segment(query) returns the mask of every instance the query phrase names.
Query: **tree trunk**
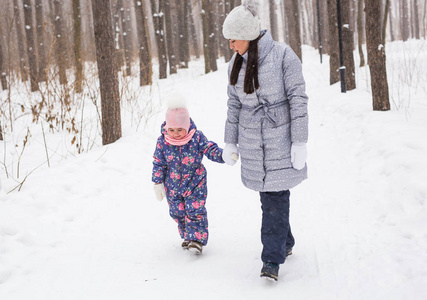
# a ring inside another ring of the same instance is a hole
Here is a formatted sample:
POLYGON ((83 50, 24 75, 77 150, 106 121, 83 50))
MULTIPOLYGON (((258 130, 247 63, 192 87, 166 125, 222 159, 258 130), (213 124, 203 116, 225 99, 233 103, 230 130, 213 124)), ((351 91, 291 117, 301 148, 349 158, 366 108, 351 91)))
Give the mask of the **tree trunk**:
POLYGON ((117 0, 116 5, 114 10, 115 12, 113 16, 112 16, 114 20, 113 22, 114 24, 113 29, 114 27, 115 41, 115 50, 116 48, 115 56, 117 68, 118 72, 119 71, 124 67, 126 66, 126 62, 123 37, 123 30, 121 18, 121 13, 122 15, 121 8, 123 7, 122 2, 122 0, 117 0))
POLYGON ((190 60, 189 43, 189 32, 190 16, 189 18, 190 7, 188 7, 192 4, 188 1, 184 1, 184 3, 180 5, 182 6, 181 10, 183 14, 181 17, 182 21, 181 24, 180 35, 181 39, 180 44, 180 52, 181 68, 188 68, 188 64, 190 60))
POLYGON ((167 60, 166 45, 166 41, 164 35, 164 23, 163 19, 164 11, 164 7, 163 0, 158 0, 158 2, 155 0, 151 0, 153 18, 154 28, 156 39, 158 52, 159 66, 159 79, 167 78, 167 60))
POLYGON ((152 64, 151 51, 149 43, 149 38, 147 22, 146 18, 147 14, 144 8, 144 4, 139 0, 135 0, 135 9, 136 15, 139 46, 140 73, 140 86, 148 85, 152 85, 152 64))
POLYGON ((55 16, 54 20, 55 30, 55 39, 56 37, 55 46, 55 54, 57 66, 59 70, 59 74, 60 84, 64 85, 67 84, 66 69, 67 64, 65 40, 63 25, 63 19, 62 8, 63 4, 61 0, 55 0, 54 2, 55 16))
POLYGON ((290 46, 300 59, 302 62, 301 39, 300 23, 299 14, 299 5, 298 0, 285 0, 285 9, 288 27, 289 39, 289 44, 290 46))
POLYGON ((386 0, 384 14, 382 26, 382 42, 384 46, 386 42, 386 33, 387 23, 388 15, 390 8, 390 0, 386 0))
POLYGON ((363 8, 363 6, 364 0, 357 0, 358 2, 358 11, 357 21, 358 41, 358 50, 360 58, 360 65, 358 66, 362 67, 365 66, 365 60, 362 46, 364 42, 364 37, 363 18, 364 13, 363 8))
POLYGON ((80 4, 80 0, 73 0, 73 8, 74 30, 74 45, 75 73, 75 77, 74 88, 77 93, 82 93, 83 70, 82 51, 82 45, 81 47, 82 41, 81 27, 80 4))
POLYGON ((337 24, 337 17, 336 0, 327 0, 327 4, 329 15, 328 21, 329 27, 329 45, 330 67, 330 85, 340 81, 339 68, 340 68, 339 55, 338 31, 337 24))
POLYGON ((389 93, 387 80, 386 63, 385 48, 382 44, 381 35, 381 19, 377 17, 380 15, 380 2, 377 0, 365 0, 366 24, 366 34, 369 66, 371 78, 371 84, 373 104, 373 110, 378 111, 383 111, 390 110, 389 93))
POLYGON ((209 46, 210 48, 209 37, 209 23, 208 16, 209 0, 202 0, 202 10, 201 15, 202 19, 203 31, 203 45, 204 55, 205 69, 205 73, 207 73, 211 72, 210 60, 209 55, 210 55, 210 51, 209 46))
POLYGON ((29 72, 31 87, 32 92, 40 90, 39 89, 37 81, 38 75, 37 64, 36 51, 35 53, 36 48, 34 35, 34 31, 32 15, 32 7, 31 0, 23 0, 24 11, 25 21, 25 28, 27 44, 27 49, 29 64, 29 72))
POLYGON ((407 41, 409 39, 410 31, 409 22, 408 2, 407 0, 402 0, 400 1, 401 15, 401 25, 402 37, 403 41, 407 41))
POLYGON ((125 70, 124 75, 126 76, 130 76, 131 74, 131 55, 132 51, 131 32, 130 15, 130 10, 127 9, 124 5, 122 1, 121 2, 121 6, 119 7, 120 11, 122 26, 122 32, 125 62, 125 70))
MULTIPOLYGON (((229 42, 223 37, 222 32, 221 32, 219 37, 221 41, 222 46, 222 50, 224 58, 225 58, 225 62, 229 62, 231 60, 233 53, 229 46, 229 42)), ((222 17, 220 21, 220 24, 223 24, 226 17, 229 13, 231 10, 230 1, 225 1, 224 5, 223 6, 224 11, 222 17)))
POLYGON ((113 143, 121 137, 121 123, 120 106, 119 89, 117 69, 114 58, 114 35, 112 25, 110 0, 92 0, 92 9, 93 13, 95 41, 97 62, 101 96, 102 124, 102 137, 103 145, 113 143))
MULTIPOLYGON (((200 57, 200 52, 198 38, 196 31, 195 25, 193 12, 194 10, 192 4, 189 4, 188 6, 189 10, 188 15, 190 19, 190 39, 192 47, 193 53, 196 57, 196 59, 199 59, 200 57)), ((190 54, 191 56, 191 52, 190 50, 190 54)))
POLYGON ((38 54, 38 82, 45 82, 47 79, 47 69, 48 65, 47 63, 46 52, 44 30, 45 23, 44 19, 43 10, 42 0, 35 0, 36 10, 36 16, 37 32, 38 54))
MULTIPOLYGON (((6 77, 7 73, 3 57, 2 45, 0 42, 0 71, 1 85, 3 90, 4 90, 8 89, 7 79, 6 77)), ((0 128, 1 130, 1 126, 0 128)))
POLYGON ((269 0, 269 6, 270 24, 271 34, 273 38, 273 40, 278 41, 279 36, 278 35, 278 25, 276 9, 276 5, 275 0, 269 0))
POLYGON ((17 37, 17 42, 19 58, 19 63, 21 78, 23 82, 27 81, 29 76, 28 71, 29 68, 27 64, 26 53, 24 50, 25 48, 25 41, 26 37, 24 37, 20 11, 19 8, 18 4, 18 0, 14 0, 14 19, 16 27, 17 37))
POLYGON ((391 5, 390 5, 388 14, 389 16, 388 20, 389 18, 390 30, 390 35, 391 41, 395 41, 395 36, 393 28, 394 28, 393 25, 393 17, 392 12, 391 5))
POLYGON ((170 5, 171 7, 171 1, 169 0, 165 0, 164 3, 165 26, 166 32, 167 49, 169 64, 169 68, 170 74, 175 74, 177 73, 177 69, 176 64, 177 66, 175 52, 176 48, 174 44, 174 38, 173 32, 174 32, 172 24, 171 10, 170 5))
POLYGON ((415 37, 416 39, 420 39, 420 35, 419 20, 419 9, 418 0, 414 0, 414 10, 413 8, 414 14, 414 21, 415 33, 415 37))
POLYGON ((347 90, 352 90, 356 88, 355 77, 355 68, 353 52, 354 48, 354 37, 353 28, 352 24, 350 20, 350 0, 341 0, 341 11, 343 28, 342 29, 343 47, 343 51, 344 65, 346 69, 346 86, 347 90))
POLYGON ((209 6, 208 14, 207 15, 208 19, 209 31, 209 49, 210 67, 213 72, 218 70, 217 64, 218 52, 217 33, 218 31, 216 27, 217 22, 216 21, 214 12, 213 5, 214 0, 208 0, 209 6))

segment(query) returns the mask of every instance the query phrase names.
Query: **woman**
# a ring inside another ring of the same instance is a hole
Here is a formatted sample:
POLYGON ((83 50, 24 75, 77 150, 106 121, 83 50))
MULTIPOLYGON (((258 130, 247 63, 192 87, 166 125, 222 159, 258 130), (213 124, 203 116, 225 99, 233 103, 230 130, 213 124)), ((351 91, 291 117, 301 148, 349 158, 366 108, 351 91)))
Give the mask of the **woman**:
POLYGON ((306 145, 308 134, 307 98, 300 60, 288 45, 274 41, 267 30, 260 31, 259 24, 252 1, 246 1, 246 3, 233 9, 224 21, 223 28, 223 36, 230 41, 230 48, 236 52, 229 64, 228 109, 225 130, 225 146, 223 159, 232 163, 231 153, 240 151, 242 181, 245 186, 260 193, 263 214, 262 218, 261 239, 263 244, 261 276, 278 281, 279 264, 284 264, 287 255, 291 255, 294 241, 289 222, 289 190, 307 178, 307 168, 305 163, 307 154, 306 145))

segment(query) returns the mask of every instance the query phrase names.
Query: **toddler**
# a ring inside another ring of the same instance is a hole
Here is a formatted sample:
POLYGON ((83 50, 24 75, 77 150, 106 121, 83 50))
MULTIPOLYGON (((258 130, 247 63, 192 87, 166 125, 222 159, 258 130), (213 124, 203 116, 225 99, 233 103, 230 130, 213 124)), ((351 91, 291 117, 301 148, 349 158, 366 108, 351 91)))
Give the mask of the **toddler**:
POLYGON ((157 199, 161 201, 166 196, 168 202, 170 215, 178 225, 178 230, 183 241, 181 245, 183 249, 187 249, 198 254, 202 254, 202 247, 206 245, 208 240, 208 223, 206 207, 207 189, 207 171, 202 163, 203 155, 215 162, 221 163, 234 164, 238 158, 236 153, 225 153, 217 144, 207 139, 190 118, 189 113, 182 100, 178 98, 174 103, 170 103, 166 113, 166 120, 161 126, 161 136, 158 138, 154 155, 152 179, 154 183, 154 189, 157 199))

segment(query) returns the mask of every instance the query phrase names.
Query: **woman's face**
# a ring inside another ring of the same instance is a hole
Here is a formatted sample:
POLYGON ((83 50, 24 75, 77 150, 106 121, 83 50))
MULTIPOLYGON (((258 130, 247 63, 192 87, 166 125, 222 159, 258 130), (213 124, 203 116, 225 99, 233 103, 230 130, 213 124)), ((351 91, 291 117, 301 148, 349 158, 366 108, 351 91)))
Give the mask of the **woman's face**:
POLYGON ((179 140, 185 137, 187 132, 184 128, 168 128, 167 133, 175 139, 179 140))
POLYGON ((249 46, 249 41, 245 40, 238 40, 230 39, 229 41, 230 45, 230 49, 231 49, 236 52, 240 54, 238 55, 243 55, 248 50, 249 46))

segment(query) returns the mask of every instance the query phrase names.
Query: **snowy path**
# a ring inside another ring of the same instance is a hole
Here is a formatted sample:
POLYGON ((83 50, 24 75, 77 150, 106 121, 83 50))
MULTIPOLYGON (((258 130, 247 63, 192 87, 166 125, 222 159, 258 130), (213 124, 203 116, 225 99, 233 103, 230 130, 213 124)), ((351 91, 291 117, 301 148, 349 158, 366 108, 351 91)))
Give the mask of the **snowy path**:
MULTIPOLYGON (((415 167, 412 162, 391 163, 399 160, 401 153, 392 151, 396 130, 381 127, 381 122, 394 117, 398 123, 403 116, 392 112, 392 117, 371 112, 370 96, 363 88, 342 96, 337 86, 329 87, 327 64, 320 66, 313 52, 303 61, 310 104, 309 179, 291 192, 291 222, 296 240, 295 252, 280 269, 280 282, 274 283, 259 279, 261 246, 260 239, 261 212, 258 194, 242 187, 239 166, 231 167, 204 161, 208 171, 209 194, 207 204, 210 228, 210 241, 202 256, 193 256, 180 249, 180 241, 175 224, 169 217, 166 201, 157 202, 152 191, 151 176, 151 158, 163 115, 155 115, 144 132, 129 134, 114 144, 68 160, 62 165, 45 169, 30 177, 21 192, 0 196, 0 299, 186 299, 193 297, 212 299, 419 299, 427 297, 424 285, 427 278, 427 235, 424 230, 410 231, 416 226, 425 226, 427 189, 421 187, 421 179, 417 179, 405 189, 396 187, 404 169, 415 167), (418 187, 418 195, 407 194, 412 187, 418 187), (384 139, 376 140, 379 129, 384 139)), ((210 139, 222 144, 226 105, 226 66, 221 63, 219 72, 193 78, 177 75, 159 84, 164 94, 178 88, 190 98, 190 112, 199 129, 210 139)), ((402 134, 399 140, 413 150, 412 155, 421 157, 427 148, 402 134)), ((426 122, 422 121, 419 131, 425 131, 426 122)), ((427 175, 425 169, 416 173, 427 175)), ((414 112, 414 123, 419 117, 414 112)))

